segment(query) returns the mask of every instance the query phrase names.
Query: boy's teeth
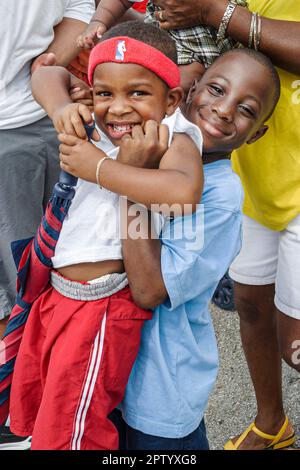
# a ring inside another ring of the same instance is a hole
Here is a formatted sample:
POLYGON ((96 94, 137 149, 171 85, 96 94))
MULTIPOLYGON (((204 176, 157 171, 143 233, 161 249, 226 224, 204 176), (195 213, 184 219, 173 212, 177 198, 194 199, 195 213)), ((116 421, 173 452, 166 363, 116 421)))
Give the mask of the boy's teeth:
POLYGON ((113 125, 114 130, 117 131, 121 132, 126 131, 127 131, 131 130, 132 126, 130 125, 113 125))

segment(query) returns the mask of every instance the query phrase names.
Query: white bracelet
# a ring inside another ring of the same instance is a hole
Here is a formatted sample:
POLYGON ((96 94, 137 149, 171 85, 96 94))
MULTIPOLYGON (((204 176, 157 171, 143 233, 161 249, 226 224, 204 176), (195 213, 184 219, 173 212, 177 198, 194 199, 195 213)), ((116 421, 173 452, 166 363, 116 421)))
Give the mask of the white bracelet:
POLYGON ((96 180, 99 188, 102 190, 103 188, 100 183, 100 170, 102 163, 106 160, 111 158, 107 156, 105 156, 98 161, 96 169, 96 180))

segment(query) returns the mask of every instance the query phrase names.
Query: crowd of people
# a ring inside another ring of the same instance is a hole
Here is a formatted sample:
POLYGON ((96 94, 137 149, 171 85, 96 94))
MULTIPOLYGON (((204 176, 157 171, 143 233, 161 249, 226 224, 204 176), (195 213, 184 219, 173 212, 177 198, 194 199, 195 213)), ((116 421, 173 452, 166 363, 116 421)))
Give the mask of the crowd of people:
POLYGON ((0 335, 0 416, 2 428, 0 446, 52 450, 209 450, 204 419, 205 409, 218 372, 218 353, 208 305, 227 270, 234 283, 234 299, 240 320, 241 339, 257 400, 257 416, 247 429, 223 444, 226 450, 286 449, 296 441, 292 417, 286 417, 282 396, 281 359, 300 372, 296 351, 300 341, 300 168, 299 103, 293 98, 300 74, 300 12, 296 2, 247 0, 54 0, 14 0, 0 5, 6 36, 1 46, 0 69, 0 335))

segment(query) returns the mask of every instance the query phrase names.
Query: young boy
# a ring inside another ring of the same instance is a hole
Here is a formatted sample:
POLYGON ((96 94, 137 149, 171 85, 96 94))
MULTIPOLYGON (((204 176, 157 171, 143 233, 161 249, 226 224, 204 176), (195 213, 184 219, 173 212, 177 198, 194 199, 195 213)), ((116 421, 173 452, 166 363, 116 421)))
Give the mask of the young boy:
MULTIPOLYGON (((203 25, 177 30, 169 30, 168 34, 176 41, 178 59, 178 63, 181 73, 181 84, 185 91, 187 93, 194 80, 199 78, 218 56, 226 51, 240 45, 228 37, 217 40, 217 31, 213 27, 203 25)), ((101 0, 97 8, 97 10, 85 32, 78 37, 77 41, 78 47, 91 48, 99 37, 120 19, 123 15, 133 4, 135 0, 101 0)), ((159 21, 163 21, 159 7, 155 7, 155 2, 149 1, 147 7, 147 13, 144 20, 159 26, 159 21)), ((247 6, 247 2, 243 0, 235 0, 241 6, 247 6)))
MULTIPOLYGON (((240 249, 243 192, 239 178, 231 169, 230 152, 245 142, 250 144, 264 135, 267 129, 265 122, 272 113, 278 100, 280 89, 278 74, 269 60, 259 53, 246 49, 238 49, 224 54, 211 66, 189 95, 187 115, 202 131, 204 146, 203 156, 205 183, 201 203, 194 214, 183 219, 178 217, 166 223, 159 240, 144 237, 138 240, 123 239, 123 251, 125 267, 132 290, 140 292, 147 291, 149 295, 161 299, 161 303, 153 312, 153 318, 144 324, 139 352, 127 385, 125 398, 121 405, 123 419, 117 416, 122 444, 131 450, 199 450, 208 448, 203 417, 209 396, 217 375, 218 358, 215 338, 209 312, 209 303, 218 282, 240 249), (184 235, 176 238, 169 235, 178 231, 184 235)), ((156 159, 150 155, 143 163, 148 168, 156 165, 156 159)), ((65 152, 61 157, 68 165, 73 166, 72 157, 65 152)), ((138 157, 131 153, 128 162, 132 165, 139 165, 138 157)), ((91 163, 90 172, 94 172, 95 165, 91 163)), ((72 170, 77 174, 75 165, 72 170)), ((87 159, 85 165, 90 166, 87 159)))
MULTIPOLYGON (((13 375, 10 406, 11 430, 18 435, 32 435, 32 449, 118 449, 118 434, 107 416, 116 407, 123 397, 130 371, 138 350, 141 330, 144 320, 152 318, 148 309, 160 302, 141 293, 137 297, 143 309, 133 302, 123 265, 119 227, 119 194, 147 205, 165 203, 171 206, 175 203, 179 212, 185 204, 192 212, 201 196, 203 182, 200 152, 202 141, 198 128, 190 123, 179 113, 174 113, 182 97, 175 45, 166 33, 137 21, 111 29, 105 40, 92 51, 89 67, 89 79, 93 86, 95 119, 101 139, 96 145, 70 135, 62 139, 61 152, 91 163, 95 162, 94 174, 85 174, 87 181, 79 180, 74 199, 63 225, 52 262, 51 284, 34 303, 26 324, 13 375), (160 168, 152 170, 132 167, 121 162, 134 152, 143 161, 149 152, 155 154, 160 168), (181 154, 187 152, 186 158, 182 161, 181 154)), ((35 72, 32 82, 33 91, 38 100, 51 116, 59 114, 70 101, 68 94, 70 75, 65 69, 51 67, 35 72)), ((69 133, 81 123, 81 114, 87 120, 92 119, 87 107, 72 104, 67 107, 67 114, 62 113, 64 128, 69 133)))

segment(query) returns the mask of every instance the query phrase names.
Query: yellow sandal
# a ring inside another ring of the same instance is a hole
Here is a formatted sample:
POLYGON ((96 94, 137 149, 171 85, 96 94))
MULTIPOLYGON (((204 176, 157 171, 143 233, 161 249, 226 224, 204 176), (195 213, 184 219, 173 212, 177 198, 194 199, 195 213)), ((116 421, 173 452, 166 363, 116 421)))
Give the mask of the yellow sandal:
POLYGON ((239 450, 239 447, 243 441, 244 441, 248 434, 252 431, 259 436, 265 439, 271 440, 271 443, 266 446, 263 450, 270 450, 281 449, 290 446, 295 442, 296 438, 294 432, 288 436, 281 440, 281 439, 285 432, 289 423, 288 417, 286 416, 284 423, 279 431, 277 435, 271 435, 263 432, 257 428, 254 422, 250 424, 250 425, 238 439, 235 443, 230 439, 224 446, 224 450, 239 450))

